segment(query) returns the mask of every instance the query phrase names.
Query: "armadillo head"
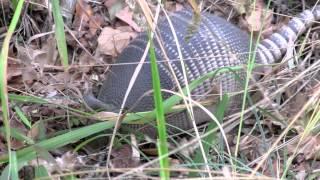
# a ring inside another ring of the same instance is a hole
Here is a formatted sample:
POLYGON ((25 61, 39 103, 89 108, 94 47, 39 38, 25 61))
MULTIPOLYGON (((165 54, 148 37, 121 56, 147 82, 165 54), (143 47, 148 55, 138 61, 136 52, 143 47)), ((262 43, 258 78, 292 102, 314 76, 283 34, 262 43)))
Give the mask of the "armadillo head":
POLYGON ((95 97, 91 91, 90 92, 86 92, 83 97, 84 102, 85 100, 86 105, 87 105, 91 108, 95 110, 102 110, 110 112, 114 112, 116 111, 116 107, 115 106, 111 104, 107 104, 101 101, 95 97))

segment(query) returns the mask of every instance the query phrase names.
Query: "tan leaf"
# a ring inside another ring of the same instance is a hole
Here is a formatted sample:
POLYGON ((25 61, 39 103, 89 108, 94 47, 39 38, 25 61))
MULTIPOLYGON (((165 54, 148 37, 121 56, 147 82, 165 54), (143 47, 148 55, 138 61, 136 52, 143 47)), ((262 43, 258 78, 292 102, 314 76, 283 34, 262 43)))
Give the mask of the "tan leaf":
POLYGON ((139 32, 141 32, 141 28, 134 22, 132 18, 133 18, 133 13, 134 12, 130 11, 129 7, 125 7, 125 8, 117 13, 116 12, 116 17, 118 18, 129 25, 130 26, 136 31, 139 32))
POLYGON ((109 8, 113 6, 118 0, 105 0, 104 3, 105 7, 109 8))
POLYGON ((256 8, 255 8, 248 14, 246 14, 246 18, 245 18, 248 24, 248 29, 255 32, 259 31, 265 27, 269 26, 271 24, 272 16, 272 12, 268 11, 264 11, 266 10, 264 6, 264 4, 262 0, 258 0, 256 3, 256 8))
POLYGON ((105 27, 102 31, 98 39, 98 51, 103 54, 108 55, 110 55, 114 57, 118 55, 129 43, 132 38, 136 37, 136 33, 132 32, 117 30, 119 29, 114 29, 109 27, 105 27))
POLYGON ((96 34, 96 31, 100 28, 102 23, 103 23, 104 19, 99 15, 94 15, 96 16, 93 16, 91 21, 89 21, 89 30, 92 35, 96 34))
POLYGON ((15 77, 23 75, 22 74, 22 66, 19 64, 8 63, 8 66, 7 79, 9 81, 15 77))
POLYGON ((80 55, 79 60, 79 65, 82 67, 78 70, 80 70, 84 73, 86 73, 90 71, 91 67, 92 66, 96 63, 95 62, 93 58, 87 53, 83 51, 80 55))
POLYGON ((90 22, 90 18, 92 17, 93 13, 93 11, 91 7, 87 2, 83 0, 79 0, 77 4, 76 5, 74 20, 73 24, 74 28, 80 31, 81 30, 87 27, 89 22, 90 22))
POLYGON ((129 145, 123 145, 122 147, 114 149, 111 154, 112 158, 111 162, 114 168, 129 168, 136 167, 140 165, 140 159, 137 159, 139 158, 133 156, 133 148, 129 145))
POLYGON ((75 15, 76 17, 81 19, 81 20, 86 22, 89 21, 91 16, 92 16, 93 12, 93 11, 89 4, 87 4, 87 2, 83 0, 82 0, 78 1, 78 2, 76 6, 76 11, 75 15))
POLYGON ((118 118, 117 119, 118 115, 119 114, 112 112, 102 112, 104 111, 96 113, 92 116, 96 119, 100 119, 101 120, 105 119, 113 121, 116 121, 118 118))
POLYGON ((125 5, 125 0, 106 0, 104 4, 108 9, 109 17, 112 22, 116 17, 116 14, 120 11, 122 10, 125 5))
POLYGON ((31 85, 33 82, 34 81, 39 79, 39 76, 36 70, 32 68, 34 67, 31 66, 27 66, 23 69, 22 74, 22 78, 23 82, 29 85, 31 85))
POLYGON ((31 47, 25 46, 27 47, 21 46, 17 44, 15 47, 17 48, 17 58, 24 61, 22 62, 25 64, 30 64, 35 61, 33 60, 37 58, 36 57, 46 53, 47 52, 38 49, 34 49, 31 47))
POLYGON ((42 48, 40 49, 35 49, 34 47, 30 46, 25 46, 16 45, 17 51, 18 52, 17 55, 18 59, 23 60, 23 63, 26 65, 30 65, 34 63, 38 63, 40 66, 49 65, 53 65, 55 64, 58 53, 56 49, 56 42, 55 38, 51 37, 49 37, 45 42, 42 48))
MULTIPOLYGON (((320 137, 318 136, 310 135, 306 137, 305 137, 303 141, 300 143, 300 147, 297 150, 296 154, 300 154, 303 155, 306 160, 315 159, 319 160, 320 158, 320 153, 319 155, 320 147, 320 137)), ((298 142, 295 143, 291 145, 288 145, 288 149, 289 153, 293 153, 296 151, 296 147, 298 143, 298 142)))
POLYGON ((39 123, 35 123, 32 127, 30 131, 28 132, 27 136, 33 139, 37 139, 40 133, 39 127, 39 123))
POLYGON ((246 13, 248 6, 249 4, 250 6, 250 0, 234 0, 236 1, 231 1, 231 4, 234 8, 239 14, 243 14, 246 13))

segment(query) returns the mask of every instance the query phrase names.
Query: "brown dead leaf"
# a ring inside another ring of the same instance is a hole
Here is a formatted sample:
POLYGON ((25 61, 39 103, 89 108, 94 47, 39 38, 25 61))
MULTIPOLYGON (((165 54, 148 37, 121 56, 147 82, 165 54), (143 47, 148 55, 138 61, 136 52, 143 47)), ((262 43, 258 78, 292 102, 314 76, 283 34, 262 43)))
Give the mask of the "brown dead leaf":
POLYGON ((31 66, 29 66, 31 65, 27 66, 23 69, 22 74, 22 81, 27 85, 31 85, 34 81, 38 80, 40 76, 39 76, 37 71, 31 66))
POLYGON ((106 0, 104 4, 108 9, 109 16, 111 21, 112 21, 116 18, 116 14, 120 11, 122 10, 125 5, 125 0, 106 0))
POLYGON ((183 5, 179 3, 176 3, 175 11, 179 11, 183 9, 184 9, 183 5))
MULTIPOLYGON (((272 140, 273 139, 269 139, 268 142, 264 142, 260 139, 259 138, 252 135, 245 135, 241 137, 240 144, 240 150, 242 155, 246 157, 250 160, 253 160, 259 157, 264 154, 266 150, 265 147, 269 147, 272 140), (264 144, 267 143, 269 144, 264 144)), ((236 139, 232 140, 234 141, 233 144, 236 144, 236 139)), ((236 147, 232 147, 233 150, 236 147)))
POLYGON ((178 11, 183 9, 183 5, 177 2, 167 1, 166 0, 165 6, 168 11, 173 12, 178 11))
POLYGON ((65 83, 70 82, 70 79, 71 77, 69 73, 58 72, 60 73, 52 74, 51 76, 47 76, 40 79, 39 81, 43 83, 42 84, 38 84, 38 86, 34 86, 34 84, 32 88, 36 91, 40 89, 36 89, 39 88, 41 89, 40 93, 42 93, 47 97, 55 97, 53 96, 59 94, 59 91, 61 91, 65 90, 66 86, 65 83))
POLYGON ((109 8, 113 6, 118 0, 105 0, 104 3, 105 7, 109 8))
POLYGON ((95 64, 95 60, 87 53, 83 51, 80 55, 79 61, 79 65, 81 66, 80 70, 79 68, 77 69, 82 71, 80 72, 86 73, 90 71, 92 65, 93 66, 95 64))
POLYGON ((39 123, 35 123, 30 130, 27 135, 29 137, 33 139, 38 139, 39 135, 39 123))
POLYGON ((83 27, 87 27, 87 25, 89 21, 93 14, 93 11, 91 7, 87 2, 88 1, 80 0, 79 0, 77 4, 76 5, 75 15, 75 19, 73 23, 73 25, 75 28, 76 29, 81 30, 83 27), (81 26, 81 29, 80 28, 81 26))
POLYGON ((9 81, 15 77, 21 76, 22 74, 22 66, 19 64, 8 63, 7 81, 9 81))
POLYGON ((114 29, 109 27, 105 27, 102 31, 98 39, 98 50, 101 54, 110 55, 114 57, 116 57, 129 43, 132 38, 136 37, 136 33, 134 32, 123 31, 116 29, 114 29))
POLYGON ((256 0, 256 7, 253 9, 252 9, 251 13, 247 14, 246 14, 245 18, 247 22, 249 31, 253 31, 256 32, 262 30, 266 27, 267 27, 271 24, 272 16, 272 12, 268 11, 266 11, 264 3, 262 0, 258 0, 257 2, 256 0))
POLYGON ((301 109, 309 99, 308 98, 307 93, 301 91, 299 92, 294 96, 293 92, 294 93, 295 93, 293 89, 294 88, 287 88, 285 92, 287 97, 292 99, 288 104, 288 105, 285 109, 287 110, 287 114, 289 119, 293 118, 300 109, 301 111, 301 109))
POLYGON ((54 37, 49 37, 41 49, 35 49, 34 47, 28 46, 21 46, 17 44, 16 47, 18 52, 17 55, 18 59, 23 60, 24 65, 30 65, 33 63, 37 63, 41 68, 45 65, 55 65, 58 54, 58 52, 56 49, 56 41, 54 37))
POLYGON ((87 2, 88 1, 80 0, 79 0, 76 6, 76 11, 75 15, 81 19, 86 22, 90 20, 90 18, 93 14, 93 11, 91 7, 87 2))
POLYGON ((17 52, 17 58, 23 61, 24 64, 31 64, 37 57, 42 55, 46 53, 45 51, 37 49, 33 49, 32 47, 27 47, 29 46, 24 47, 17 44, 16 46, 17 52))
POLYGON ((241 14, 241 15, 246 13, 248 8, 250 5, 250 0, 235 0, 237 1, 232 1, 231 4, 236 11, 240 14, 241 14))
POLYGON ((126 7, 122 10, 117 13, 116 12, 116 17, 118 18, 129 25, 130 26, 136 31, 139 32, 141 32, 141 28, 133 21, 133 13, 129 8, 128 6, 126 7))
MULTIPOLYGON (((303 154, 306 160, 310 160, 315 159, 319 160, 320 158, 320 153, 319 155, 320 149, 320 138, 319 136, 315 136, 311 135, 307 137, 306 137, 300 145, 299 149, 298 147, 298 152, 295 153, 299 154, 303 154)), ((297 144, 296 143, 288 146, 288 151, 293 154, 296 149, 297 144)))
POLYGON ((25 144, 23 143, 24 142, 16 139, 11 139, 10 144, 11 142, 11 148, 15 150, 21 149, 21 148, 25 146, 25 144))
POLYGON ((71 171, 69 172, 75 171, 75 168, 85 164, 79 159, 81 159, 77 154, 69 152, 64 153, 61 157, 57 157, 51 161, 48 161, 48 159, 37 158, 36 160, 32 160, 29 164, 34 166, 38 166, 40 165, 44 166, 47 171, 51 174, 56 172, 65 171, 71 171))
POLYGON ((45 42, 42 48, 40 49, 46 54, 42 54, 35 58, 34 61, 35 63, 39 63, 41 66, 41 68, 46 65, 55 65, 57 61, 58 53, 56 46, 56 41, 55 37, 51 36, 45 42))
POLYGON ((56 160, 57 165, 60 169, 70 171, 70 172, 75 170, 76 167, 79 167, 79 163, 83 165, 83 164, 80 160, 78 156, 78 155, 73 152, 68 151, 60 157, 57 157, 56 160))
POLYGON ((51 37, 50 39, 49 37, 43 46, 42 49, 34 49, 34 47, 30 46, 21 46, 17 44, 16 43, 17 53, 17 58, 22 62, 24 66, 21 71, 22 75, 22 78, 25 83, 30 85, 31 84, 35 81, 40 79, 43 75, 43 70, 46 65, 54 65, 56 62, 58 56, 58 52, 56 48, 56 46, 55 39, 51 37), (35 69, 40 68, 39 72, 35 69))
POLYGON ((101 24, 102 24, 104 20, 103 17, 100 16, 100 15, 97 15, 93 16, 91 20, 89 22, 89 30, 92 35, 95 35, 97 31, 97 30, 101 28, 101 24))
POLYGON ((137 158, 133 156, 133 149, 130 145, 126 144, 127 145, 124 145, 120 148, 114 149, 111 154, 112 158, 113 157, 111 161, 113 167, 116 168, 127 168, 138 167, 140 164, 140 160, 137 158))

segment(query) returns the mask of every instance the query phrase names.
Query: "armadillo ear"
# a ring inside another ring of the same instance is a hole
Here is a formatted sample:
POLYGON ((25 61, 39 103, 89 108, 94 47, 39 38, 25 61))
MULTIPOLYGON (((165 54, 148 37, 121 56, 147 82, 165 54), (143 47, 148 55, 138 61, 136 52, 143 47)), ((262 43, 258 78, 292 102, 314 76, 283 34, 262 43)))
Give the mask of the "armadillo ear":
POLYGON ((83 99, 86 106, 92 110, 92 109, 97 111, 100 110, 106 111, 115 112, 116 108, 111 104, 106 104, 98 99, 94 96, 91 90, 89 90, 83 95, 83 99))

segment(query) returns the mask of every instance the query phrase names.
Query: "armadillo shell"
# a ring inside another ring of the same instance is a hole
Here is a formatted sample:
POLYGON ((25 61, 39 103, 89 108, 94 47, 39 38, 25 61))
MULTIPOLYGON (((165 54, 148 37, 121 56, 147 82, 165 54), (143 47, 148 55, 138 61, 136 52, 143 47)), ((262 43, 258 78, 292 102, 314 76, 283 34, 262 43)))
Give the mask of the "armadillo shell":
MULTIPOLYGON (((178 50, 181 51, 183 63, 184 63, 188 82, 192 81, 209 72, 213 71, 218 68, 238 66, 246 63, 249 57, 250 38, 247 34, 232 24, 221 18, 208 13, 203 13, 199 24, 192 24, 193 14, 190 10, 184 10, 173 14, 169 17, 174 29, 172 29, 167 19, 163 18, 158 24, 157 31, 159 34, 167 57, 181 86, 186 86, 178 50), (178 43, 174 37, 174 33, 177 35, 178 43), (195 29, 191 34, 189 33, 190 29, 195 29)), ((136 67, 143 54, 147 44, 148 36, 146 32, 143 32, 126 47, 116 60, 116 64, 112 65, 97 98, 107 104, 111 104, 119 110, 136 67)), ((147 111, 154 109, 153 97, 151 92, 152 88, 151 69, 149 63, 144 63, 126 102, 125 107, 134 112, 147 111)), ((234 72, 228 72, 214 79, 209 79, 192 91, 192 96, 194 100, 202 100, 207 98, 205 94, 208 94, 215 85, 223 93, 231 93, 240 91, 243 83, 236 80, 234 72)), ((155 49, 159 70, 161 81, 161 88, 176 91, 177 87, 171 72, 165 62, 165 55, 161 50, 158 42, 154 40, 155 49)), ((167 122, 172 125, 183 130, 187 130, 192 128, 192 124, 187 113, 184 111, 167 117, 167 122)), ((195 118, 197 125, 211 120, 205 113, 200 110, 195 110, 195 118)), ((237 101, 235 97, 230 101, 231 108, 236 107, 237 101)), ((155 132, 153 128, 147 128, 148 135, 155 132)), ((235 73, 243 78, 243 71, 235 73)), ((163 93, 164 99, 171 95, 167 93, 163 93)), ((169 131, 177 132, 176 128, 171 128, 169 131)), ((146 62, 150 61, 148 56, 146 62)), ((258 62, 260 57, 256 57, 258 62)))

